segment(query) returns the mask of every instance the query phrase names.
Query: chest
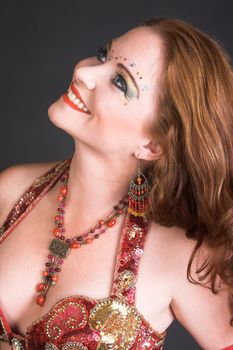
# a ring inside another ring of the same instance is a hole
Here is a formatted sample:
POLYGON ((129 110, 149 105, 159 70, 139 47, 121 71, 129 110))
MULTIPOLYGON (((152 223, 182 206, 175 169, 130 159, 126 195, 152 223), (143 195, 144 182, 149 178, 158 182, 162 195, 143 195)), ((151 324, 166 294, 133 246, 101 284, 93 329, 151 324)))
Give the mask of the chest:
MULTIPOLYGON (((113 280, 118 258, 123 218, 118 220, 116 225, 91 243, 71 252, 65 260, 60 273, 58 283, 50 288, 45 304, 41 309, 35 302, 37 294, 36 287, 42 280, 42 274, 46 267, 47 257, 49 252, 48 247, 53 237, 52 232, 54 225, 53 219, 54 207, 42 200, 37 205, 12 232, 0 247, 0 284, 1 288, 0 299, 0 304, 12 328, 19 333, 23 334, 28 326, 48 312, 57 301, 70 295, 81 295, 96 299, 109 298, 113 285, 113 280)), ((158 332, 165 330, 172 321, 173 317, 169 307, 170 301, 170 287, 165 275, 159 271, 165 271, 160 265, 159 254, 155 255, 153 250, 153 256, 157 256, 153 263, 150 246, 147 239, 144 246, 144 252, 139 265, 136 289, 136 307, 158 332), (152 262, 155 268, 151 269, 152 262)), ((73 228, 67 227, 67 232, 73 228)))

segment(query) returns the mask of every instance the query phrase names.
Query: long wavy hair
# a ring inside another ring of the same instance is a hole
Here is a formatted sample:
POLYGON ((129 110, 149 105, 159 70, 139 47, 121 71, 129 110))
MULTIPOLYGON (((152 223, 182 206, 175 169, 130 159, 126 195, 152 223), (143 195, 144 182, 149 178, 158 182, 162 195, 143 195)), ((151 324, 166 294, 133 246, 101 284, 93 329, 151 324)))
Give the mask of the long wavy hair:
MULTIPOLYGON (((219 41, 202 32, 190 24, 179 19, 160 18, 156 17, 145 21, 137 25, 151 27, 164 41, 164 69, 161 80, 162 91, 159 104, 159 113, 150 128, 150 132, 160 141, 164 152, 161 158, 150 164, 145 172, 150 182, 148 217, 161 224, 169 227, 176 225, 185 229, 187 237, 195 239, 196 243, 187 267, 187 277, 189 281, 195 284, 203 285, 205 280, 209 277, 210 288, 214 294, 219 293, 216 287, 217 281, 229 288, 230 292, 230 307, 233 315, 233 74, 230 57, 219 41), (200 267, 195 271, 202 274, 196 281, 191 275, 191 265, 195 256, 204 243, 208 245, 211 252, 200 267)), ((229 324, 233 327, 233 316, 229 324)))

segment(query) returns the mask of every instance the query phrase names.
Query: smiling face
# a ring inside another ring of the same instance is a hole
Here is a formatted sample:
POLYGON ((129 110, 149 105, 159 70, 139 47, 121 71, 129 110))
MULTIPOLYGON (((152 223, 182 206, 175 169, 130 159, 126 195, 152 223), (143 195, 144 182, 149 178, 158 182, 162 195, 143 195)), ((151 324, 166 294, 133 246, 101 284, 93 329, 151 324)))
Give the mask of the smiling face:
POLYGON ((119 156, 140 153, 140 149, 150 141, 145 131, 152 118, 156 118, 156 109, 160 88, 160 79, 163 63, 163 40, 149 28, 138 27, 133 29, 121 36, 110 41, 102 54, 82 60, 75 66, 71 85, 68 92, 57 101, 51 105, 48 112, 51 121, 57 126, 65 130, 76 140, 95 150, 104 154, 119 153, 119 156), (80 102, 76 100, 78 93, 90 113, 85 113, 86 109, 82 110, 75 106, 80 102))

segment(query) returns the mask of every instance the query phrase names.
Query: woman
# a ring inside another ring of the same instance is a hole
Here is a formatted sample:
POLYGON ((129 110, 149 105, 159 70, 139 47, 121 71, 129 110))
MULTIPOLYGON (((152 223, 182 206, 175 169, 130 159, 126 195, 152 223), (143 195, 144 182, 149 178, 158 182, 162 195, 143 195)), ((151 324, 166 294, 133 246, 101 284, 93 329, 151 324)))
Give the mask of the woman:
POLYGON ((2 349, 163 349, 166 330, 176 317, 203 348, 209 350, 232 349, 233 339, 232 316, 233 310, 232 236, 233 172, 232 70, 227 55, 216 41, 181 20, 154 18, 112 40, 93 57, 82 60, 76 65, 68 91, 49 107, 49 118, 54 124, 71 135, 75 143, 75 151, 70 159, 52 163, 16 165, 3 171, 0 178, 1 198, 1 253, 0 257, 1 313, 1 329, 2 349))

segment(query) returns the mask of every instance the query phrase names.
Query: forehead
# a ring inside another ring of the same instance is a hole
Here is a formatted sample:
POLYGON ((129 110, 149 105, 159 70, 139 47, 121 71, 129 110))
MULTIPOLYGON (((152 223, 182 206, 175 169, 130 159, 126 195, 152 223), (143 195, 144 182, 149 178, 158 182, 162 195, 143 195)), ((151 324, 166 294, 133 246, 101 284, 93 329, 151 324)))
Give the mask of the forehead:
POLYGON ((124 63, 135 77, 138 83, 142 83, 151 84, 155 81, 161 71, 162 67, 163 51, 163 43, 161 37, 157 34, 149 27, 138 27, 140 28, 135 28, 118 37, 113 39, 112 46, 111 55, 121 57, 119 60, 123 62, 124 60, 124 63), (130 66, 130 63, 135 63, 135 67, 130 66), (127 58, 126 62, 123 58, 127 58), (139 76, 143 77, 139 80, 139 76), (136 73, 139 72, 139 75, 136 73))

